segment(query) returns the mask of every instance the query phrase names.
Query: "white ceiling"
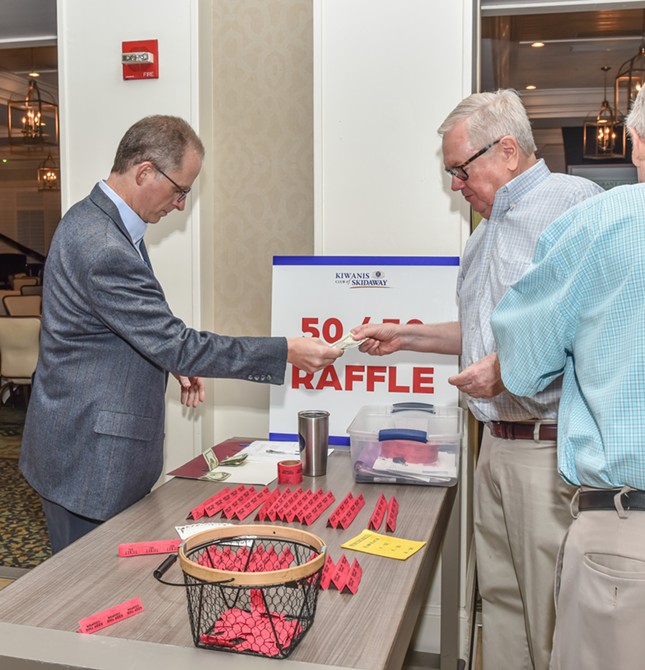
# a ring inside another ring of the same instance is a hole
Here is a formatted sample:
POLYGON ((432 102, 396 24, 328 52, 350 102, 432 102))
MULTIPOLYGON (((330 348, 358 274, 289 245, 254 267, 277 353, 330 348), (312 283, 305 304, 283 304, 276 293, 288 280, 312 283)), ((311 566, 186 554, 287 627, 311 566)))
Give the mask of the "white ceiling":
POLYGON ((43 41, 48 41, 49 44, 55 43, 57 32, 56 7, 56 0, 0 0, 0 11, 2 18, 0 22, 0 47, 9 47, 30 45, 35 46, 41 46, 43 41))

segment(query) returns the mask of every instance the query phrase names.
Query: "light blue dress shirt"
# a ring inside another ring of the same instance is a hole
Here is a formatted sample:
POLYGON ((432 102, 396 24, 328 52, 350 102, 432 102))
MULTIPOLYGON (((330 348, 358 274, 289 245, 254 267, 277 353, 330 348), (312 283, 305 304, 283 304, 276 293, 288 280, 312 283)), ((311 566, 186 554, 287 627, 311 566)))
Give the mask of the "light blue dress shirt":
MULTIPOLYGON (((517 281, 530 266, 539 237, 546 227, 571 207, 585 199, 602 191, 600 187, 586 179, 550 172, 543 160, 539 162, 497 190, 489 219, 481 222, 469 239, 464 251, 457 284, 462 340, 461 365, 465 367, 496 351, 496 347, 490 324, 492 311, 511 284, 517 281)), ((555 419, 560 395, 560 382, 556 381, 552 386, 532 398, 516 398, 506 392, 492 399, 468 398, 469 407, 478 420, 485 422, 494 420, 517 421, 536 419, 555 419)))
POLYGON ((503 382, 516 395, 534 395, 564 372, 562 394, 558 419, 558 457, 560 473, 572 484, 596 487, 631 487, 645 490, 645 184, 619 187, 584 202, 557 220, 540 238, 531 270, 507 292, 493 313, 492 328, 498 345, 503 382))
POLYGON ((147 224, 127 205, 123 199, 110 188, 103 179, 98 184, 103 191, 112 201, 116 206, 123 222, 139 254, 144 259, 140 249, 140 245, 147 229, 147 224))

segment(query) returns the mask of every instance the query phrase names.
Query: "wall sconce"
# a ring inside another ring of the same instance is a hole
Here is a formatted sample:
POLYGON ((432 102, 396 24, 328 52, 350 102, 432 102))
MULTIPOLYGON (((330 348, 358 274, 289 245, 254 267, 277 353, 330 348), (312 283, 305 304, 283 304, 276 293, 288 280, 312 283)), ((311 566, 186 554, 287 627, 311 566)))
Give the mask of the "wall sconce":
POLYGON ((50 152, 45 160, 41 162, 37 170, 38 191, 56 191, 60 190, 60 171, 50 152))
POLYGON ((32 79, 29 83, 29 88, 24 98, 10 100, 7 105, 8 113, 8 133, 10 145, 37 145, 47 144, 58 145, 58 107, 51 96, 42 93, 36 81, 32 79))
POLYGON ((584 121, 583 146, 583 158, 592 159, 624 158, 625 154, 625 127, 623 121, 618 121, 606 98, 607 86, 607 72, 611 69, 608 65, 601 68, 605 75, 604 97, 599 112, 590 120, 584 121))

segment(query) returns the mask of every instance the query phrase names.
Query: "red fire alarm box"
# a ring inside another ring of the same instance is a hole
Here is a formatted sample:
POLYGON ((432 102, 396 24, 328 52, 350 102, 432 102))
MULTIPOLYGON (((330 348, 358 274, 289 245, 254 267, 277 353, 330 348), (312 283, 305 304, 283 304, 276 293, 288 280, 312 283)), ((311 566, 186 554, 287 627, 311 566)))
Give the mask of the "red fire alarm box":
POLYGON ((140 79, 156 79, 159 77, 158 54, 158 40, 150 40, 130 41, 122 43, 122 56, 123 80, 140 79))

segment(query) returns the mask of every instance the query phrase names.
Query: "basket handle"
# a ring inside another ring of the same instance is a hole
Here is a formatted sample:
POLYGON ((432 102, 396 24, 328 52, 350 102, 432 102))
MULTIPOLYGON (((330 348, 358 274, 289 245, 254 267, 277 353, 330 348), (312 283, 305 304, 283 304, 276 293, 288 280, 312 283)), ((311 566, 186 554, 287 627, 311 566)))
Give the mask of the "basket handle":
POLYGON ((164 575, 177 560, 177 553, 170 555, 166 557, 159 567, 153 572, 153 576, 161 583, 168 585, 175 586, 183 586, 183 584, 178 584, 167 582, 162 579, 164 575))
MULTIPOLYGON (((178 554, 173 554, 168 556, 167 556, 157 569, 153 571, 153 576, 161 583, 165 585, 183 587, 188 588, 194 586, 202 586, 202 584, 190 584, 169 582, 163 579, 164 575, 176 561, 178 557, 178 554)), ((228 583, 234 581, 233 578, 210 583, 228 583)))

